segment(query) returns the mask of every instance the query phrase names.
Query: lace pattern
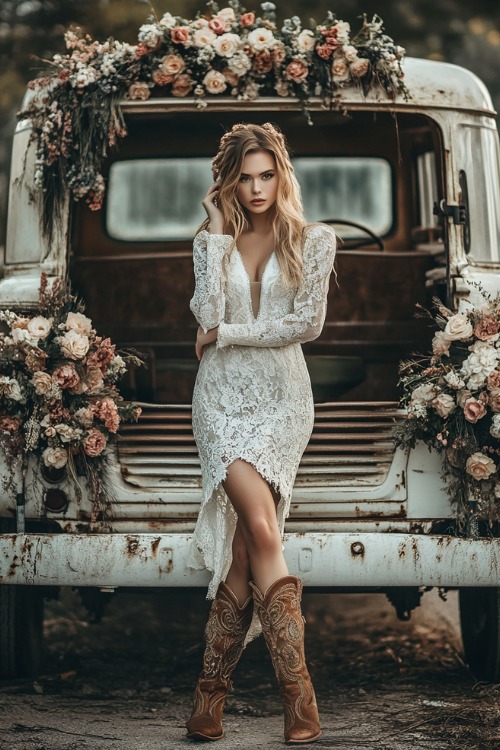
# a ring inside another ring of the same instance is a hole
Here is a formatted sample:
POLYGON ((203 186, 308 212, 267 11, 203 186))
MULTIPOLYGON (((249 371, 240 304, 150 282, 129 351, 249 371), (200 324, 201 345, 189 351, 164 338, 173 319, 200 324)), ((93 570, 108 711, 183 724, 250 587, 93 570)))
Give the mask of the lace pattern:
POLYGON ((333 266, 336 245, 334 232, 329 226, 319 224, 309 229, 304 244, 303 282, 297 291, 285 285, 276 255, 271 255, 262 278, 259 310, 255 318, 253 313, 249 278, 237 248, 229 252, 234 239, 228 235, 212 235, 203 230, 194 239, 195 292, 190 307, 204 331, 219 325, 217 342, 206 347, 200 364, 193 394, 193 430, 201 461, 203 492, 201 505, 188 560, 189 567, 199 569, 208 568, 213 574, 206 597, 213 599, 221 581, 225 580, 232 561, 232 543, 237 521, 237 516, 222 486, 229 465, 238 458, 248 462, 279 492, 278 523, 282 535, 285 520, 289 513, 292 490, 300 460, 311 435, 314 418, 314 407, 309 375, 300 344, 313 339, 320 334, 325 318, 329 279, 333 266))

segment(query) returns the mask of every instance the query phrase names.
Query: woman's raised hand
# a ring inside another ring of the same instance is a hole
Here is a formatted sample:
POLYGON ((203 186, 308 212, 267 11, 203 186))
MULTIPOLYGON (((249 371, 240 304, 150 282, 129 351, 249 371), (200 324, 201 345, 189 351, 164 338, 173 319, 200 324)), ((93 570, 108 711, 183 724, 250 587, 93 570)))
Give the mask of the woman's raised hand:
POLYGON ((222 212, 214 202, 217 196, 220 187, 218 182, 214 182, 208 190, 202 204, 208 216, 210 223, 210 233, 219 234, 224 234, 224 220, 222 212))

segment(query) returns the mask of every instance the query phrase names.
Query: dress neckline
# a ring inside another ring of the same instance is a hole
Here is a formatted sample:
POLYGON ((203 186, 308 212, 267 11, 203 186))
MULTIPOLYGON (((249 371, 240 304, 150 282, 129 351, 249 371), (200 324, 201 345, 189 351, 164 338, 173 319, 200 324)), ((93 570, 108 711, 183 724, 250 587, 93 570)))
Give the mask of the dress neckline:
POLYGON ((236 245, 234 250, 236 250, 246 275, 248 279, 249 283, 262 283, 268 267, 272 259, 275 254, 275 250, 274 249, 266 262, 260 281, 255 281, 251 280, 247 270, 242 255, 236 245))

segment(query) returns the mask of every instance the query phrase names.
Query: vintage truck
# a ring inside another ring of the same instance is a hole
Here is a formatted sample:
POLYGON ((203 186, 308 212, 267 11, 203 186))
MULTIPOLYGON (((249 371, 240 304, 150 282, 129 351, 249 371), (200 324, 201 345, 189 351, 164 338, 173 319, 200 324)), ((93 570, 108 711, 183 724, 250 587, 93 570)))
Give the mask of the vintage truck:
POLYGON ((344 240, 337 257, 338 288, 332 281, 327 321, 320 337, 304 347, 316 402, 315 428, 299 469, 284 545, 290 570, 316 591, 381 592, 388 596, 400 618, 407 619, 428 589, 458 590, 465 657, 478 680, 500 681, 500 528, 481 525, 474 539, 457 534, 453 511, 443 482, 439 456, 420 444, 414 450, 395 449, 390 428, 405 416, 398 406, 398 364, 408 353, 429 348, 430 330, 414 317, 416 303, 427 305, 436 294, 452 308, 474 297, 476 280, 490 291, 500 290, 500 176, 499 143, 492 102, 483 84, 470 71, 444 63, 408 58, 404 78, 412 97, 389 99, 383 91, 344 88, 337 107, 325 108, 319 99, 311 101, 312 128, 295 98, 265 97, 246 102, 223 96, 209 97, 202 112, 191 97, 121 102, 129 133, 106 161, 107 198, 101 212, 68 200, 50 246, 39 229, 39 203, 34 198, 35 145, 30 140, 30 120, 20 121, 14 134, 4 272, 0 284, 0 308, 27 312, 37 304, 41 272, 69 278, 97 329, 121 346, 132 346, 148 355, 149 367, 130 371, 121 392, 143 407, 137 424, 124 425, 111 455, 111 514, 92 522, 90 497, 77 498, 69 477, 45 478, 34 488, 28 465, 23 513, 17 508, 15 492, 0 494, 0 672, 3 677, 38 670, 44 597, 56 596, 60 587, 76 587, 95 617, 111 592, 140 587, 206 587, 209 573, 188 570, 185 560, 200 498, 200 469, 191 429, 190 400, 197 367, 194 346, 196 323, 188 307, 193 290, 192 238, 204 215, 200 202, 211 180, 210 162, 223 131, 237 121, 276 122, 286 134, 302 189, 307 219, 332 223, 344 240))

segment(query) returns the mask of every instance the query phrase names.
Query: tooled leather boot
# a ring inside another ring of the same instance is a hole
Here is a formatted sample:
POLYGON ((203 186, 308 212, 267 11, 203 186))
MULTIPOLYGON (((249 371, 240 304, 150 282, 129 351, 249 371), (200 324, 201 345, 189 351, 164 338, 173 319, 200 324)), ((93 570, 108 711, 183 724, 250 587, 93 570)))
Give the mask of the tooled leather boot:
POLYGON ((254 598, 254 604, 272 660, 284 706, 284 734, 286 744, 304 744, 319 739, 321 732, 315 694, 305 660, 304 645, 304 619, 301 613, 302 580, 294 576, 286 576, 274 582, 264 594, 251 582, 254 598))
POLYGON ((253 610, 253 602, 251 596, 241 608, 236 596, 226 583, 221 582, 211 608, 205 630, 206 646, 203 659, 203 667, 195 690, 193 711, 187 723, 187 737, 199 740, 218 740, 224 736, 222 717, 225 702, 231 683, 231 675, 243 651, 245 637, 251 623, 253 610))

